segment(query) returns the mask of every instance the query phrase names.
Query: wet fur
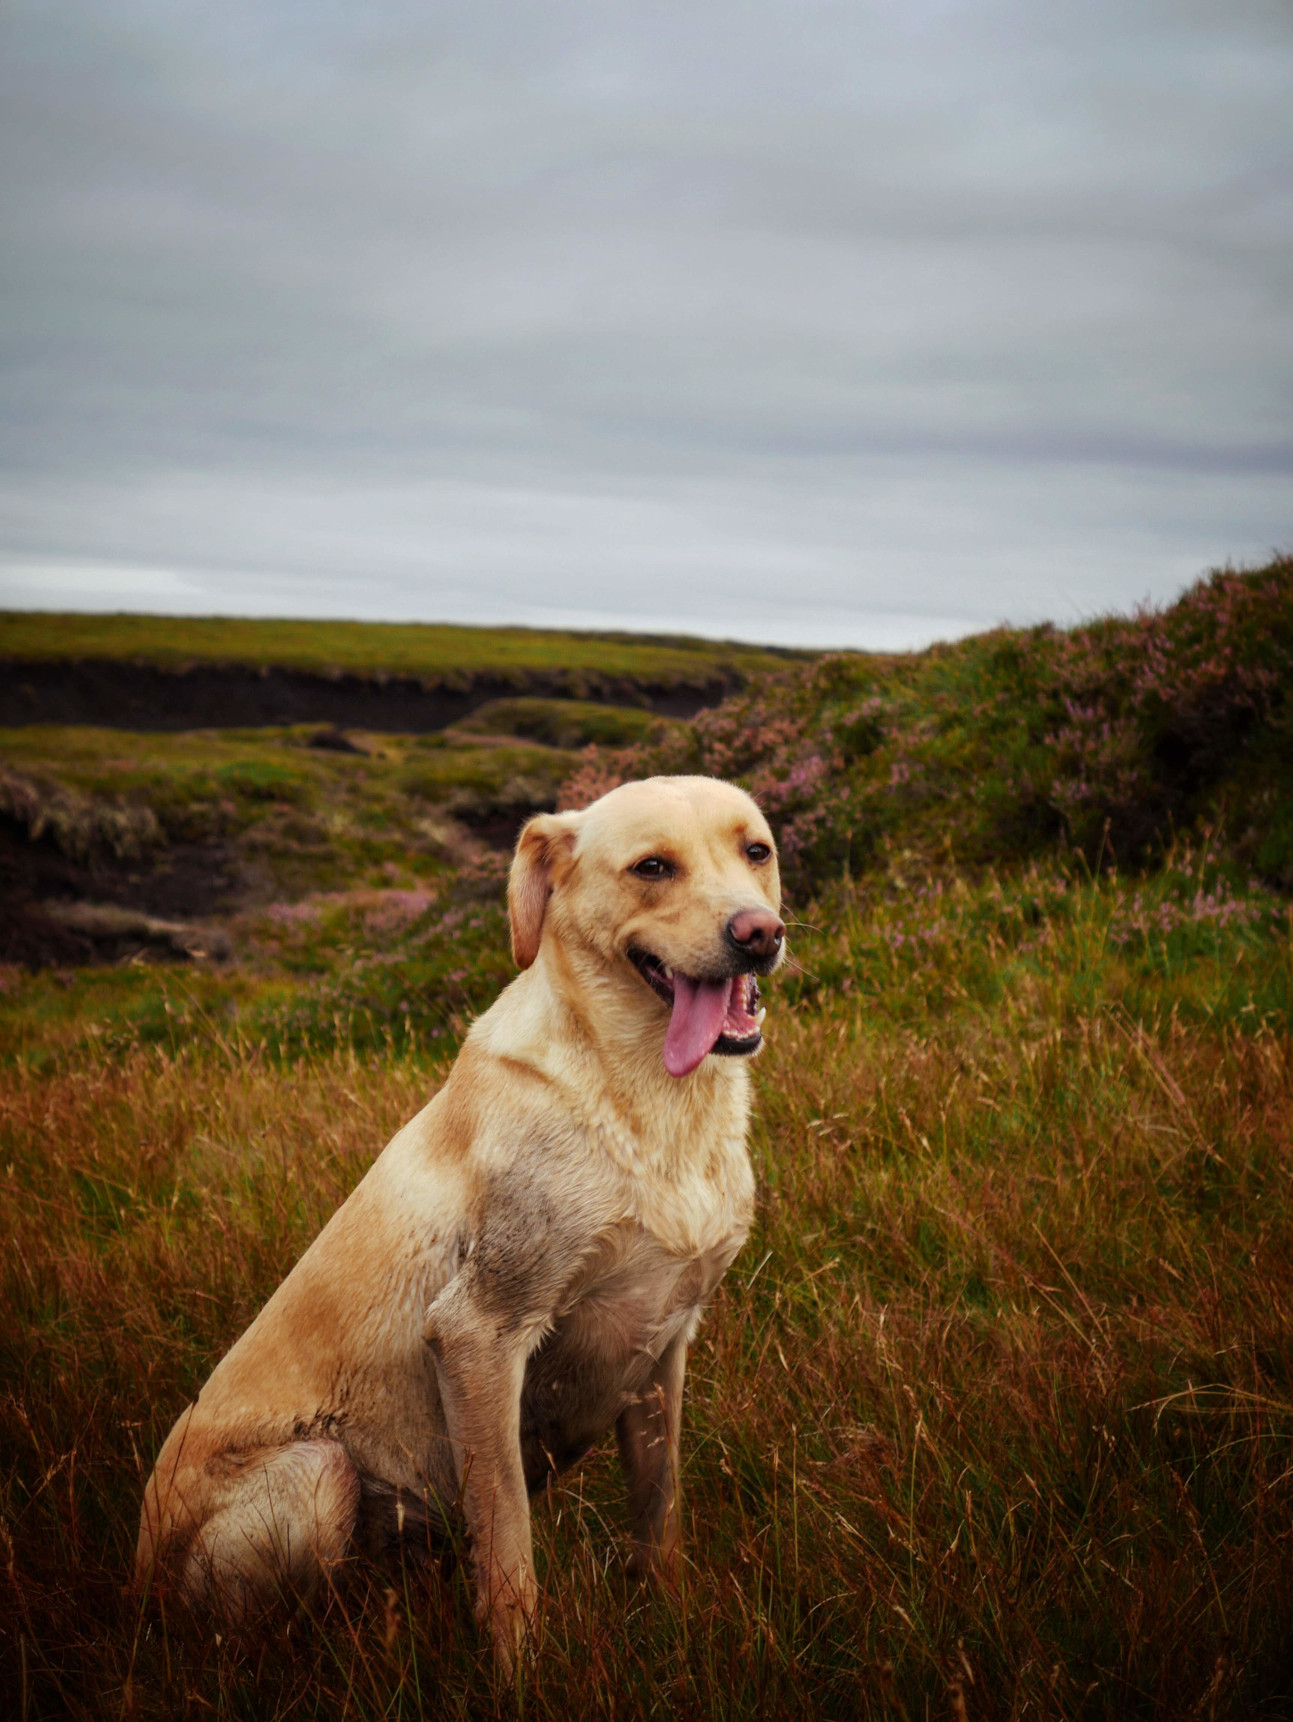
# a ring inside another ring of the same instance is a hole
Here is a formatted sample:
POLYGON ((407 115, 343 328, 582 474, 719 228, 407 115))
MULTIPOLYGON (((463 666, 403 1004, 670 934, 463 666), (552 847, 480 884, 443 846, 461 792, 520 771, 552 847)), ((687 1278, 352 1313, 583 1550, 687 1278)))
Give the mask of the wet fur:
POLYGON ((174 1425, 145 1492, 137 1559, 139 1582, 177 1589, 190 1603, 235 1623, 313 1589, 356 1547, 379 1553, 404 1539, 434 1552, 461 1525, 471 1548, 480 1617, 491 1626, 499 1662, 508 1667, 535 1606, 528 1498, 614 1427, 626 1472, 636 1569, 667 1574, 676 1559, 678 1441, 686 1352, 702 1310, 750 1227, 754 1184, 745 1145, 750 1099, 746 1059, 710 1056, 681 1081, 665 1073, 661 1053, 669 1013, 625 955, 636 944, 688 974, 721 975, 733 962, 722 932, 736 910, 778 908, 776 856, 755 867, 745 853, 750 842, 773 843, 757 807, 741 791, 711 779, 673 778, 623 786, 583 812, 532 819, 519 840, 509 891, 514 951, 523 971, 473 1027, 443 1088, 388 1146, 174 1425), (669 854, 677 874, 662 884, 635 877, 632 864, 652 853, 669 854))

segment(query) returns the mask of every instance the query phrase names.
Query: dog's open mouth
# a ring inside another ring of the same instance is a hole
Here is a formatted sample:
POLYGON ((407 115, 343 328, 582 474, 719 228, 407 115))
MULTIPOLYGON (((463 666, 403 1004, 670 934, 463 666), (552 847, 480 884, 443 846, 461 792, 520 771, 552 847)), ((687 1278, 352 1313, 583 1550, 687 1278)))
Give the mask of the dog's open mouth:
POLYGON ((682 1077, 694 1070, 709 1053, 743 1056, 755 1053, 762 1042, 761 1025, 765 1012, 759 1006, 760 993, 755 975, 748 973, 712 980, 694 978, 674 970, 650 953, 632 948, 628 956, 648 984, 672 1009, 664 1050, 664 1065, 671 1076, 682 1077))

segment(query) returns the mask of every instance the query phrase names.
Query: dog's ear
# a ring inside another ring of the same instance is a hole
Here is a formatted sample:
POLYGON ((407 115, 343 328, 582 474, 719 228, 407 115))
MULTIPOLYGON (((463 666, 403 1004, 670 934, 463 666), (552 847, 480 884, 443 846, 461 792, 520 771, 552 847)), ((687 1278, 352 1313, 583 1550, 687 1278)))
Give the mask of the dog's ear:
POLYGON ((518 967, 525 970, 533 963, 538 953, 547 903, 553 889, 553 870, 562 853, 573 846, 576 816, 569 814, 539 814, 529 820, 521 831, 510 870, 508 896, 512 952, 518 967))

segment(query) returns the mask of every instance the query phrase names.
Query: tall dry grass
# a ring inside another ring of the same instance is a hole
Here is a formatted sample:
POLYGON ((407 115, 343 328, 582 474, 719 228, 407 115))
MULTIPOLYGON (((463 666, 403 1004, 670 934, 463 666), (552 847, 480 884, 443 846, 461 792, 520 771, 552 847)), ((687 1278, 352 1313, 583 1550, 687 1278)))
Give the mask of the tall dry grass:
POLYGON ((0 1334, 0 1712, 19 1718, 157 1717, 600 1716, 1278 1717, 1293 1714, 1293 1272, 1289 1205, 1292 1047, 1286 1014, 1260 1004, 1289 986, 1288 940, 1218 942, 1213 957, 1137 962, 1112 941, 1109 887, 1094 887, 1057 942, 1026 955, 969 915, 914 959, 893 930, 901 904, 837 897, 799 942, 805 973, 774 996, 753 1147, 762 1191, 757 1228, 717 1298, 693 1352, 684 1447, 689 1552, 677 1596, 638 1593, 623 1578, 619 1485, 606 1449, 535 1506, 545 1601, 534 1659, 517 1694, 496 1689, 460 1574, 433 1578, 356 1566, 315 1615, 262 1642, 221 1641, 140 1612, 125 1587, 142 1481, 174 1415, 389 1135, 429 1094, 440 1066, 336 1048, 287 1063, 212 1025, 167 1045, 107 1048, 8 1075, 0 1115, 0 1188, 5 1318, 0 1334))

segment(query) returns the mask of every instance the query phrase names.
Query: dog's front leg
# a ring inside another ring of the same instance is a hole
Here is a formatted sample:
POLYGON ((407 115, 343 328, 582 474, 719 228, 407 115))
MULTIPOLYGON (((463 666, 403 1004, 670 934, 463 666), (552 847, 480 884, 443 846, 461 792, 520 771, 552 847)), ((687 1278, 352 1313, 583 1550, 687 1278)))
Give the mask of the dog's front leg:
POLYGON ((495 1325, 443 1300, 432 1311, 425 1335, 435 1361, 442 1404, 471 1545, 477 1592, 477 1617, 491 1630, 497 1664, 509 1675, 536 1609, 537 1589, 534 1577, 528 1496, 520 1452, 520 1401, 529 1346, 525 1335, 514 1330, 500 1333, 495 1325))
POLYGON ((633 1541, 630 1571, 637 1576, 672 1577, 677 1565, 679 1537, 679 1478, 681 1410, 687 1350, 687 1339, 680 1335, 671 1342, 655 1365, 648 1384, 617 1419, 616 1431, 628 1488, 633 1541))

